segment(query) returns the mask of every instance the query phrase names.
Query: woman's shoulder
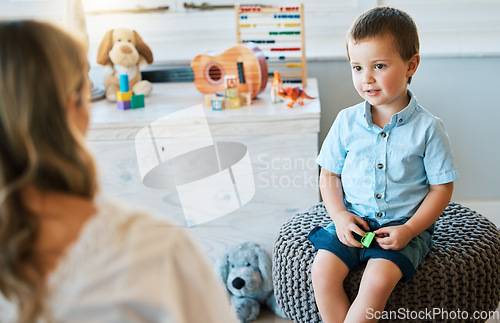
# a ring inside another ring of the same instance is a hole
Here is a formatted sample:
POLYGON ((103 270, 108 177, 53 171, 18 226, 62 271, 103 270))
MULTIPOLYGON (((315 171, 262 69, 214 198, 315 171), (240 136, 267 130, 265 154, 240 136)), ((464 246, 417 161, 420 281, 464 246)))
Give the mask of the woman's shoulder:
POLYGON ((183 229, 168 221, 157 218, 149 212, 106 198, 99 198, 98 203, 98 212, 83 228, 79 238, 68 250, 56 269, 49 278, 50 304, 56 318, 68 318, 72 310, 85 306, 92 308, 101 306, 93 301, 87 304, 81 303, 88 299, 97 300, 107 294, 110 304, 123 298, 146 304, 157 302, 160 296, 154 286, 162 279, 164 264, 175 263, 182 268, 188 262, 200 255, 199 248, 183 229))
POLYGON ((180 240, 190 239, 183 229, 169 220, 159 218, 150 211, 126 204, 120 202, 120 201, 104 197, 98 199, 98 213, 82 231, 81 237, 83 246, 87 243, 92 244, 96 244, 95 249, 101 248, 108 251, 112 251, 109 247, 114 246, 117 252, 123 252, 136 246, 151 241, 162 245, 163 250, 176 243, 180 240))
POLYGON ((72 276, 87 280, 88 277, 108 275, 112 277, 114 271, 126 271, 139 264, 155 263, 173 256, 177 253, 179 244, 186 244, 195 248, 195 244, 183 229, 169 221, 155 217, 150 212, 125 204, 120 201, 107 198, 98 198, 97 203, 98 213, 88 221, 82 229, 78 240, 70 246, 54 271, 49 278, 51 283, 57 285, 72 276))
POLYGON ((100 197, 97 200, 97 212, 95 216, 88 220, 82 229, 76 242, 69 247, 56 269, 51 276, 51 281, 62 281, 65 276, 72 275, 76 272, 92 271, 97 268, 107 268, 110 258, 125 266, 134 258, 129 256, 138 249, 147 245, 148 250, 158 250, 150 246, 161 245, 164 253, 178 241, 188 239, 187 234, 180 228, 169 221, 156 218, 149 212, 110 198, 100 197))
POLYGON ((129 232, 134 231, 137 227, 150 226, 168 228, 172 229, 177 232, 182 232, 183 230, 177 225, 166 219, 162 219, 149 210, 124 203, 118 200, 106 197, 102 197, 98 199, 98 213, 95 219, 98 224, 103 225, 113 224, 114 228, 118 233, 129 232))

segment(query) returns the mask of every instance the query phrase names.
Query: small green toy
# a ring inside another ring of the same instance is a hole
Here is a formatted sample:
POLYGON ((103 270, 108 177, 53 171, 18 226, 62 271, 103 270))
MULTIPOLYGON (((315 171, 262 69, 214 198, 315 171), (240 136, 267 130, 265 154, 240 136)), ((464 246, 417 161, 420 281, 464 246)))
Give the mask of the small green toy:
POLYGON ((369 248, 370 245, 375 236, 376 235, 372 232, 366 232, 364 236, 362 237, 360 242, 364 247, 369 248))

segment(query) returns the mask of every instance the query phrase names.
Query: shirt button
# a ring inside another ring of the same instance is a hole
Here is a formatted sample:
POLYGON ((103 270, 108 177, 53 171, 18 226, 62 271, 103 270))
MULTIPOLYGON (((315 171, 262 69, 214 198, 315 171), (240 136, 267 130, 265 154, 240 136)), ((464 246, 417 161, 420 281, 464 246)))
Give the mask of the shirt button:
POLYGON ((383 164, 379 163, 377 166, 378 169, 382 169, 383 168, 383 164))
POLYGON ((380 194, 376 194, 376 198, 379 199, 383 198, 382 197, 382 194, 378 193, 380 194))
POLYGON ((379 212, 375 215, 380 218, 381 217, 383 216, 383 213, 381 212, 379 212))
POLYGON ((382 138, 385 138, 386 137, 386 133, 385 132, 381 132, 381 134, 380 134, 382 138))
POLYGON ((403 122, 403 119, 399 119, 398 122, 401 123, 403 122))

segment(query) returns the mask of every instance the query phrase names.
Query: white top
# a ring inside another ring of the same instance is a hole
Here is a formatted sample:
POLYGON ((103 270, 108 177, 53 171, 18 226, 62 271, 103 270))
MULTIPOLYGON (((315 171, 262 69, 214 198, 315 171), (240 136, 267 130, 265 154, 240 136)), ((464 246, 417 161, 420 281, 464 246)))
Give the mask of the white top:
MULTIPOLYGON (((179 323, 208 322, 220 323, 237 322, 230 310, 229 298, 221 283, 217 279, 206 257, 184 231, 167 222, 157 219, 135 210, 130 210, 107 200, 101 200, 98 205, 98 213, 85 224, 78 239, 68 250, 48 279, 49 294, 46 302, 48 310, 56 321, 67 322, 171 322, 179 323)), ((4 299, 0 293, 0 322, 17 322, 15 306, 4 299)))

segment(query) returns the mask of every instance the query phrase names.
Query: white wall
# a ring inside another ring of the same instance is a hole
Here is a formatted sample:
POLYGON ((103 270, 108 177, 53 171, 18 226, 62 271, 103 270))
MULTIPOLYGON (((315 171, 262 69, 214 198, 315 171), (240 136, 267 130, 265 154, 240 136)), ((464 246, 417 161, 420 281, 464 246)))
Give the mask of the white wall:
MULTIPOLYGON (((397 6, 411 14, 416 22, 420 33, 422 54, 434 56, 500 55, 500 1, 493 0, 326 0, 304 1, 305 18, 306 52, 308 58, 313 59, 345 58, 345 33, 356 16, 377 4, 397 6)), ((107 30, 122 26, 137 30, 154 51, 156 64, 188 62, 197 55, 212 50, 221 51, 235 44, 236 38, 236 18, 234 10, 230 9, 203 11, 184 9, 181 4, 182 0, 153 0, 147 1, 131 0, 121 1, 117 8, 135 8, 134 3, 139 3, 142 8, 153 8, 162 4, 170 5, 169 11, 152 13, 128 13, 92 14, 100 9, 110 9, 109 1, 83 0, 84 7, 87 12, 87 25, 90 41, 90 56, 94 58, 100 41, 107 30)), ((262 4, 271 4, 276 6, 297 4, 301 1, 278 1, 264 0, 255 2, 262 4)), ((215 4, 234 4, 238 1, 222 0, 208 2, 215 4)))
MULTIPOLYGON (((491 200, 500 202, 500 125, 500 108, 497 102, 498 84, 497 79, 500 74, 500 57, 424 57, 410 87, 423 107, 443 120, 448 131, 459 168, 460 177, 455 186, 454 200, 491 200)), ((350 70, 347 60, 309 61, 308 68, 309 75, 318 78, 322 110, 320 139, 321 144, 338 112, 343 108, 359 103, 361 99, 352 85, 350 70)))

